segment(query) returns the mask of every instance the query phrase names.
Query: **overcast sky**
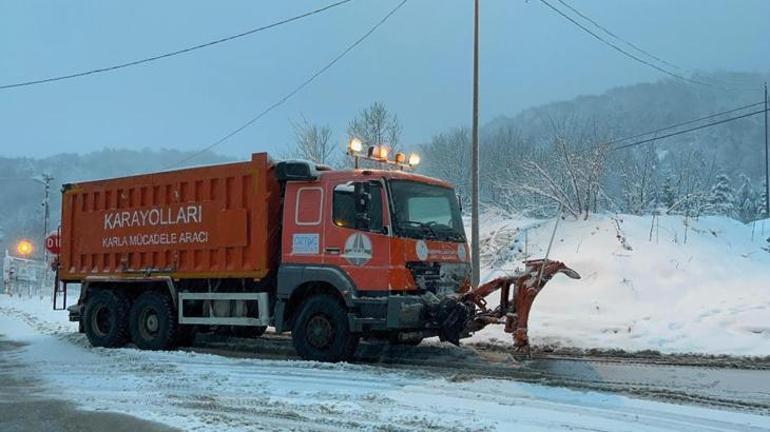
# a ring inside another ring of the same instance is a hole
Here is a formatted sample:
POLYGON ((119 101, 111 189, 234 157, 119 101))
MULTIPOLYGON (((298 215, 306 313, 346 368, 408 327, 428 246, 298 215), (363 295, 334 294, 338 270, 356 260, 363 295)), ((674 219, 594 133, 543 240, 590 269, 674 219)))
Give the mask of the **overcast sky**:
MULTIPOLYGON (((398 0, 357 0, 319 15, 218 46, 129 69, 50 84, 0 91, 0 156, 45 156, 62 152, 88 152, 106 147, 121 148, 163 147, 190 150, 205 147, 273 103, 321 67, 379 20, 398 0)), ((384 102, 402 120, 404 146, 420 143, 446 128, 470 124, 472 0, 410 0, 392 19, 323 76, 272 113, 218 147, 217 152, 242 158, 255 151, 278 152, 291 141, 290 120, 303 116, 332 128, 335 140, 343 143, 348 120, 375 99, 384 102)), ((298 1, 44 1, 0 0, 0 84, 75 72, 158 54, 264 25, 334 1, 298 1)), ((538 104, 600 92, 614 86, 659 79, 666 76, 619 55, 564 20, 537 0, 481 0, 481 122, 538 104)), ((730 70, 762 72, 770 71, 770 0, 565 0, 605 26, 660 57, 693 70, 730 70)))

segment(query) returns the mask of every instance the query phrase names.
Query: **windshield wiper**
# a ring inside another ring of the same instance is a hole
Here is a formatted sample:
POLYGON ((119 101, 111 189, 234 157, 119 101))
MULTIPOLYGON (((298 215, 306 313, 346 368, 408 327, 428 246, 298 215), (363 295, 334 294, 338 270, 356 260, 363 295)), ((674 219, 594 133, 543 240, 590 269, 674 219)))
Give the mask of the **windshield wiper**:
POLYGON ((434 229, 434 233, 437 230, 442 234, 446 235, 449 240, 464 240, 463 235, 451 227, 443 224, 430 224, 434 229))
POLYGON ((405 221, 400 221, 399 225, 404 224, 408 226, 415 226, 419 228, 424 232, 430 234, 433 238, 437 238, 438 236, 435 230, 431 226, 430 224, 425 223, 418 221, 407 220, 405 221))
POLYGON ((400 226, 405 225, 409 227, 417 227, 423 232, 429 235, 433 239, 442 239, 460 241, 464 241, 465 239, 463 235, 451 227, 433 222, 426 223, 418 221, 407 220, 399 223, 400 226))

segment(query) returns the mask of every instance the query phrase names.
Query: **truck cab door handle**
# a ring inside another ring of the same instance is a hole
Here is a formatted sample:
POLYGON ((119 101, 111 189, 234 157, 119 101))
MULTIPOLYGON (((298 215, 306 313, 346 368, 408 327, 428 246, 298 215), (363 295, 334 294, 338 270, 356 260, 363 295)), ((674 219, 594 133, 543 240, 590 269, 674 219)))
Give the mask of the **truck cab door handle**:
POLYGON ((334 247, 327 247, 326 249, 325 247, 325 252, 331 254, 340 254, 340 248, 334 247))

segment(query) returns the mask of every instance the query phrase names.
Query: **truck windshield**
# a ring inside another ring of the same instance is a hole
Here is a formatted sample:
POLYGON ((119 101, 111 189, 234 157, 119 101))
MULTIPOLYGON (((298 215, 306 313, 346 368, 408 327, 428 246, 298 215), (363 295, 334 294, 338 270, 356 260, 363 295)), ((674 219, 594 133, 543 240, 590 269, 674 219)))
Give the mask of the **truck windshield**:
POLYGON ((390 184, 394 226, 396 234, 406 237, 424 239, 464 242, 465 237, 459 205, 453 190, 449 188, 412 181, 398 180, 392 180, 390 184))

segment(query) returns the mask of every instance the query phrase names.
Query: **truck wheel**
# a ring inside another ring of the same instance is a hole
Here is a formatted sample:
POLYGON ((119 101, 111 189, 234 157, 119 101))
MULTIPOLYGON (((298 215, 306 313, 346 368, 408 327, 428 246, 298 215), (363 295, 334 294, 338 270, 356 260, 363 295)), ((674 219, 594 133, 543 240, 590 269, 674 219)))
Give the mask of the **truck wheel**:
POLYGON ((84 330, 88 339, 92 346, 114 348, 124 346, 129 337, 128 329, 130 302, 125 295, 108 290, 99 290, 90 294, 86 304, 83 322, 84 330))
POLYGON ((131 309, 129 326, 132 340, 138 348, 149 350, 165 350, 173 348, 177 340, 178 327, 176 313, 169 296, 158 292, 148 291, 138 297, 131 309))
POLYGON ((350 331, 346 309, 335 299, 326 295, 317 295, 305 301, 294 323, 292 330, 292 338, 295 349, 302 359, 329 362, 345 361, 351 358, 359 343, 359 335, 350 331))

